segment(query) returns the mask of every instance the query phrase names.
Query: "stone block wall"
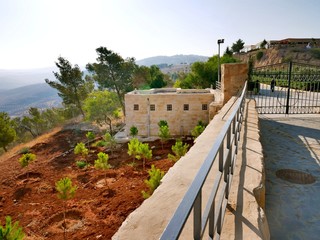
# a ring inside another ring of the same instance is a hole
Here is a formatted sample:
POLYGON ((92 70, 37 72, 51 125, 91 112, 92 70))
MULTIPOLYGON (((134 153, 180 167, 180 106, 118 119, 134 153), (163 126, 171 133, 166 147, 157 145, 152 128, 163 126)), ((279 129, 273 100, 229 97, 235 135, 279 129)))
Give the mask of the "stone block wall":
POLYGON ((221 67, 221 86, 223 97, 223 104, 224 104, 229 101, 229 100, 232 96, 236 96, 241 90, 244 84, 248 77, 248 64, 246 63, 231 63, 227 64, 222 64, 221 67))

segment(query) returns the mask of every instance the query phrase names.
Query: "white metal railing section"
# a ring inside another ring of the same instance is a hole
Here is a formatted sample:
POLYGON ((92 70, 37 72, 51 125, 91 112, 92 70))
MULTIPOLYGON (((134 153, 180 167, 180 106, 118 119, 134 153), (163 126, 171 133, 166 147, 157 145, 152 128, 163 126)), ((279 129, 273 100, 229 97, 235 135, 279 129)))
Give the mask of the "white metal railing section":
POLYGON ((238 143, 240 139, 240 132, 244 113, 246 89, 247 83, 245 83, 241 95, 237 101, 230 115, 222 129, 204 162, 200 168, 196 176, 170 221, 161 235, 161 240, 173 240, 178 239, 193 209, 193 238, 197 240, 204 237, 205 231, 208 235, 209 239, 219 239, 221 233, 230 189, 235 165, 235 161, 238 148, 238 143), (219 170, 216 175, 204 210, 202 213, 202 191, 208 175, 215 161, 218 161, 219 170))

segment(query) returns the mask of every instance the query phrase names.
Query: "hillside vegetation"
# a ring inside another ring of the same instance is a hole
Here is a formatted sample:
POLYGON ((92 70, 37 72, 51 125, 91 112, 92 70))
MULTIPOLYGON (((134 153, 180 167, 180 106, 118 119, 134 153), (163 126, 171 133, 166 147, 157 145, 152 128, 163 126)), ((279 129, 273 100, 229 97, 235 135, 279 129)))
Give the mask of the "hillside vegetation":
POLYGON ((248 62, 250 57, 254 58, 255 67, 258 67, 280 63, 291 61, 308 64, 315 65, 320 65, 320 49, 318 48, 311 49, 292 47, 288 47, 286 48, 280 48, 262 49, 246 53, 235 54, 235 56, 244 62, 248 62))

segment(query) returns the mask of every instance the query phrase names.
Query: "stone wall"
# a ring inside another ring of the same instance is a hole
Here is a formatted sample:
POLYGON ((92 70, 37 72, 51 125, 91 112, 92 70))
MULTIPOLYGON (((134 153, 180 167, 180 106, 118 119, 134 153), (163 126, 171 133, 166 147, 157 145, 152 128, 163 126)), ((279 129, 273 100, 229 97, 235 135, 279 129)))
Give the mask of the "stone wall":
POLYGON ((223 97, 223 104, 224 104, 229 101, 229 99, 233 96, 237 96, 239 92, 241 92, 243 86, 248 77, 248 64, 246 63, 232 63, 230 64, 222 64, 221 67, 221 86, 223 97))

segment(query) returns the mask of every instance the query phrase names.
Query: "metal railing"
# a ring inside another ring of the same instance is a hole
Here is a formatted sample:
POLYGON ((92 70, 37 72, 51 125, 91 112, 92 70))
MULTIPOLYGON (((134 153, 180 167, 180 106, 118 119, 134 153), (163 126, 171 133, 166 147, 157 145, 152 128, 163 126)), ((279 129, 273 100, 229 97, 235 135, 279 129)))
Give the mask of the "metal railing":
POLYGON ((241 94, 227 120, 220 132, 214 144, 199 170, 196 176, 170 221, 161 235, 161 240, 171 240, 178 239, 183 229, 193 210, 193 238, 198 240, 203 238, 206 232, 211 240, 214 238, 219 239, 221 233, 230 189, 235 165, 235 161, 238 148, 238 143, 240 139, 240 132, 243 118, 245 103, 245 96, 247 83, 245 83, 241 94), (203 187, 207 179, 209 173, 215 161, 218 161, 218 169, 215 178, 203 212, 202 210, 203 192, 203 187))

